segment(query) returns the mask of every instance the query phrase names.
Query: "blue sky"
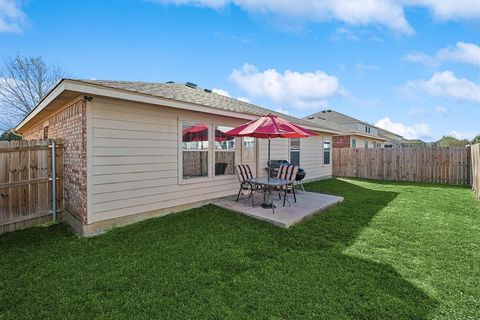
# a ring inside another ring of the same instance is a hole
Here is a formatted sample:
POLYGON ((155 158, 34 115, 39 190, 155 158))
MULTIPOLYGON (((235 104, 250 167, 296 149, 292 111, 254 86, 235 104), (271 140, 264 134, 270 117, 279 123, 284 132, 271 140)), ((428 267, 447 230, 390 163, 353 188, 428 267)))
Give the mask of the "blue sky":
POLYGON ((0 0, 0 59, 20 55, 42 56, 47 62, 58 65, 74 78, 126 80, 161 82, 172 80, 178 82, 192 81, 202 87, 216 89, 225 94, 297 116, 305 116, 328 107, 389 129, 410 138, 437 139, 443 135, 453 133, 460 137, 473 138, 480 130, 480 1, 466 0, 459 4, 455 1, 411 0, 394 1, 382 0, 347 1, 315 0, 296 1, 242 0, 169 0, 147 1, 140 0, 26 1, 0 0))

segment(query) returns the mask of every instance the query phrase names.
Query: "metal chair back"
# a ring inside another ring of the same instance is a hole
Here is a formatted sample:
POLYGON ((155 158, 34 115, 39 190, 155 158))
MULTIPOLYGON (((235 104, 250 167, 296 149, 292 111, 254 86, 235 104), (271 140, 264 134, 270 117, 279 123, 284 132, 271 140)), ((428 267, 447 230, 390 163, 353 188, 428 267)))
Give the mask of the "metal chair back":
POLYGON ((290 165, 281 165, 279 169, 277 177, 280 179, 288 180, 292 182, 292 183, 295 181, 296 175, 298 171, 299 168, 300 167, 289 164, 290 165))
POLYGON ((236 165, 236 173, 237 177, 241 183, 244 183, 246 180, 254 178, 253 175, 252 171, 249 165, 239 164, 241 165, 236 165))

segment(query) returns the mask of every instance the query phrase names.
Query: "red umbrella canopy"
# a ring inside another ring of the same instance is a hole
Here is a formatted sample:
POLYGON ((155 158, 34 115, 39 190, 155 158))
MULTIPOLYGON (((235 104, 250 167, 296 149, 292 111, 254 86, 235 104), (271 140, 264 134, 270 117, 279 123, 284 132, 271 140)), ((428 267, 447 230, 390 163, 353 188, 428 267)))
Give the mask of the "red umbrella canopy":
POLYGON ((256 120, 254 120, 238 127, 226 132, 227 135, 242 137, 244 136, 267 139, 270 138, 302 138, 317 135, 315 132, 289 122, 273 114, 269 114, 256 120))
MULTIPOLYGON (((182 135, 183 137, 182 142, 203 141, 208 141, 208 133, 209 127, 205 124, 197 124, 197 125, 189 127, 183 130, 182 135)), ((227 135, 225 133, 217 129, 215 132, 215 141, 220 142, 230 140, 235 137, 227 135)))

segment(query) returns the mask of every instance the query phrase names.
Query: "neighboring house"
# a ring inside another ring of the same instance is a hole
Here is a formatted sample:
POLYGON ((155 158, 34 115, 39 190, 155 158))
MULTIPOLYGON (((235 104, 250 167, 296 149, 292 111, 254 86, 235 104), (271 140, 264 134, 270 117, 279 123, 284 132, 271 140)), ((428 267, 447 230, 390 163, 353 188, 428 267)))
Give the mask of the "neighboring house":
POLYGON ((434 145, 434 143, 427 143, 420 139, 406 139, 402 142, 401 146, 406 147, 425 147, 434 145))
POLYGON ((407 140, 400 135, 397 134, 387 130, 377 127, 378 135, 383 138, 387 139, 384 144, 384 148, 389 148, 401 146, 407 140))
POLYGON ((378 131, 379 128, 365 122, 332 110, 323 110, 323 111, 313 114, 304 118, 304 119, 317 124, 322 124, 343 133, 336 135, 333 136, 333 148, 382 148, 389 144, 388 138, 380 135, 378 131))
MULTIPOLYGON (((79 233, 88 235, 95 234, 111 227, 204 204, 215 198, 236 194, 240 185, 234 173, 234 164, 249 164, 258 176, 266 175, 267 157, 267 140, 248 138, 230 138, 223 132, 273 111, 204 90, 191 83, 183 84, 80 80, 63 79, 15 129, 26 139, 64 138, 64 189, 65 219, 79 233)), ((291 160, 307 171, 307 180, 325 179, 332 177, 331 154, 332 136, 341 132, 318 124, 279 113, 284 119, 296 123, 316 132, 318 136, 302 139, 272 139, 272 159, 291 160)))

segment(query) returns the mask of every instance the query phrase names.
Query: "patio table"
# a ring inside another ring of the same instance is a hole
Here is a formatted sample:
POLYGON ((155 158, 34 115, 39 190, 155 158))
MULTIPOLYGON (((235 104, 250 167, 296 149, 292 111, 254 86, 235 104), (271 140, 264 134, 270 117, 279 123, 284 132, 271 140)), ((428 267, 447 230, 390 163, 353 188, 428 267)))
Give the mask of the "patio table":
POLYGON ((271 192, 274 187, 280 187, 290 185, 292 184, 292 181, 284 179, 275 178, 261 177, 249 179, 247 181, 252 184, 261 186, 264 193, 264 202, 261 206, 264 208, 272 208, 274 214, 275 212, 275 206, 271 198, 271 192), (268 197, 268 202, 267 200, 268 197))

